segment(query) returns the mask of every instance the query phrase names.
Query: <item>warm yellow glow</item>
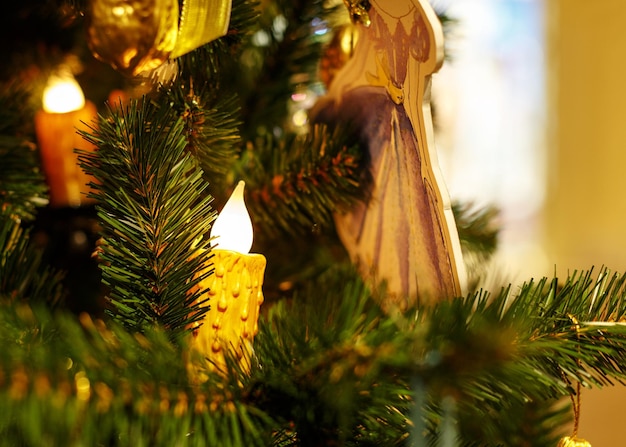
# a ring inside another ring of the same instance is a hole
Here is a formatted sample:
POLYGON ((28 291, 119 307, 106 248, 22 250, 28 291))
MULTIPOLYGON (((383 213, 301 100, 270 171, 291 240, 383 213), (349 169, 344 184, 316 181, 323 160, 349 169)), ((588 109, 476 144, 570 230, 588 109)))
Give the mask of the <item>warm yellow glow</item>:
POLYGON ((253 234, 252 223, 244 202, 244 192, 245 182, 240 181, 213 225, 211 235, 214 239, 213 243, 218 249, 229 250, 242 253, 249 253, 253 240, 253 234))
POLYGON ((341 50, 344 55, 352 56, 354 52, 354 48, 359 37, 359 29, 355 26, 347 27, 344 32, 340 36, 340 44, 341 50))
POLYGON ((308 121, 308 115, 306 111, 301 109, 293 113, 292 120, 293 124, 297 127, 302 127, 306 125, 308 121))
POLYGON ((81 88, 69 72, 64 74, 51 76, 45 89, 43 95, 43 108, 46 112, 53 113, 66 113, 82 109, 85 104, 85 99, 81 88))

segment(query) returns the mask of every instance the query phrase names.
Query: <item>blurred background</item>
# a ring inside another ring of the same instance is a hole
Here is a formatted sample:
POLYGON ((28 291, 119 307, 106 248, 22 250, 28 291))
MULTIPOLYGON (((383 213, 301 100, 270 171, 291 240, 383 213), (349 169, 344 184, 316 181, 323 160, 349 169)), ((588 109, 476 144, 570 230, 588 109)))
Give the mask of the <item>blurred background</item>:
MULTIPOLYGON (((490 270, 494 283, 503 280, 517 282, 539 277, 604 266, 614 271, 626 272, 626 211, 624 167, 626 163, 626 47, 626 3, 622 0, 448 0, 433 2, 437 6, 444 7, 457 22, 447 42, 450 58, 433 82, 433 98, 436 106, 440 160, 452 198, 473 201, 478 205, 494 204, 500 207, 501 247, 490 270)), ((596 447, 620 446, 622 413, 626 408, 626 390, 620 387, 583 391, 580 435, 596 447)))

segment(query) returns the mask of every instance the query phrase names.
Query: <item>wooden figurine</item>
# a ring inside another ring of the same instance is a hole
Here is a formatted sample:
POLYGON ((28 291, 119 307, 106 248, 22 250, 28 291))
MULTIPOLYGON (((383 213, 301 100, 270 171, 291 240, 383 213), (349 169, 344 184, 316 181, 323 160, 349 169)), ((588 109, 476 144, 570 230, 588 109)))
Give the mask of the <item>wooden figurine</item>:
POLYGON ((431 75, 441 67, 443 60, 443 32, 438 18, 426 0, 392 0, 346 1, 351 16, 361 27, 354 54, 333 80, 326 95, 312 113, 314 121, 331 123, 339 121, 351 123, 357 130, 360 141, 367 150, 369 168, 373 181, 367 200, 347 212, 337 213, 335 217, 337 231, 345 247, 364 275, 376 281, 385 280, 389 299, 384 305, 403 309, 408 306, 458 296, 464 293, 465 273, 458 236, 449 199, 438 165, 434 142, 430 100, 431 75))

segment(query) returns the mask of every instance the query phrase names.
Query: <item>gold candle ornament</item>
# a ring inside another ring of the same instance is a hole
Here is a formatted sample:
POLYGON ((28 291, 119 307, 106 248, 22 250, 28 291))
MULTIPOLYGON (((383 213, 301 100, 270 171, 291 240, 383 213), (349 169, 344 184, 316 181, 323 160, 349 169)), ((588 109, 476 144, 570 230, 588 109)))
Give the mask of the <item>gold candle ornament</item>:
POLYGON ((567 437, 562 438, 557 445, 557 447, 591 447, 591 444, 587 441, 583 439, 579 438, 575 437, 577 436, 571 437, 567 436, 567 437))
POLYGON ((266 260, 262 254, 249 254, 253 239, 252 223, 246 208, 243 195, 245 183, 240 181, 213 225, 211 232, 214 241, 209 268, 214 267, 214 272, 199 285, 203 288, 208 288, 209 310, 205 315, 201 326, 195 331, 191 343, 191 347, 206 357, 217 371, 225 371, 225 361, 224 352, 229 349, 236 354, 244 368, 248 368, 247 357, 252 351, 253 340, 258 331, 258 319, 260 307, 264 300, 262 289, 266 260))
POLYGON ((54 207, 76 207, 88 202, 86 195, 90 190, 88 183, 93 180, 80 168, 77 155, 74 150, 78 148, 84 150, 94 150, 95 146, 85 140, 78 134, 77 130, 88 130, 86 123, 90 123, 97 117, 97 111, 94 104, 85 100, 82 90, 72 75, 68 72, 62 72, 51 77, 43 93, 43 110, 38 111, 35 116, 35 127, 43 168, 50 191, 50 205, 54 207))

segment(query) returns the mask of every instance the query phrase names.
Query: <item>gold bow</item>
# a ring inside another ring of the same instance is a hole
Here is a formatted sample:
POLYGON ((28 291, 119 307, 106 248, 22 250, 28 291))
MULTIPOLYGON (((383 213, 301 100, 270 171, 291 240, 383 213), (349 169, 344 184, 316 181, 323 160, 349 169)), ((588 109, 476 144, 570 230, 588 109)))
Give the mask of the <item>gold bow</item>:
POLYGON ((170 56, 172 59, 181 56, 226 34, 229 26, 232 4, 232 0, 185 0, 183 4, 176 44, 170 56))

